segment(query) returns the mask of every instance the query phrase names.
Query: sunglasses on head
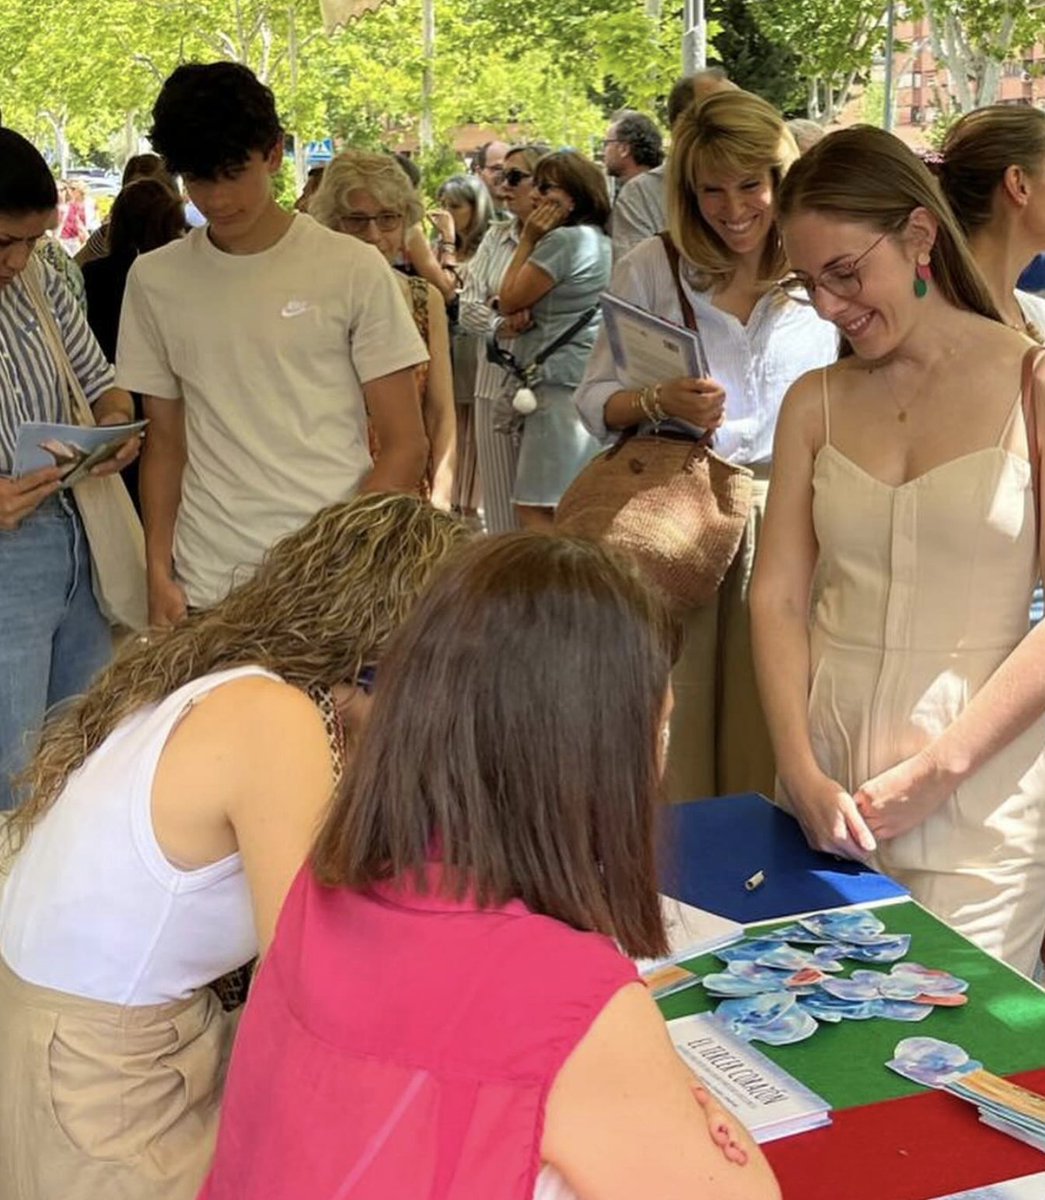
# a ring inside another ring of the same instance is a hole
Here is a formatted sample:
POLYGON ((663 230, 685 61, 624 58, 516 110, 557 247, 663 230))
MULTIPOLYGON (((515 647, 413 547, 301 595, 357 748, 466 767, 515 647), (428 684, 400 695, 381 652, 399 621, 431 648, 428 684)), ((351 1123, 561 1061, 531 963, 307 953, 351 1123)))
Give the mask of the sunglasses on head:
POLYGON ((506 171, 500 171, 500 177, 503 182, 513 187, 517 186, 526 179, 532 178, 532 173, 523 170, 518 168, 513 168, 506 171))

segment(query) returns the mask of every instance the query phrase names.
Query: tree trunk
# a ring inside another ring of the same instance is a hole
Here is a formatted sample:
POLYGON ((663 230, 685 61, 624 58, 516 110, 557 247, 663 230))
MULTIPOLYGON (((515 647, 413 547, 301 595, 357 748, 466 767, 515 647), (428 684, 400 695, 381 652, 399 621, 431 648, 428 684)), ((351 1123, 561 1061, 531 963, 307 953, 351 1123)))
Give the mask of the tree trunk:
POLYGON ((434 145, 434 127, 432 106, 434 90, 435 22, 434 0, 423 0, 422 18, 423 66, 420 129, 420 147, 423 152, 431 151, 434 145))
POLYGON ((824 95, 825 105, 823 115, 823 123, 828 126, 835 121, 836 115, 836 99, 835 84, 834 80, 829 77, 824 79, 824 95))
POLYGON ((291 3, 288 8, 288 51, 290 82, 291 108, 294 150, 294 166, 296 191, 299 195, 303 189, 307 171, 304 142, 300 133, 297 117, 299 50, 297 34, 295 5, 291 3))
POLYGON ((138 151, 139 137, 135 119, 137 113, 133 110, 129 110, 125 113, 124 130, 124 163, 138 151))
POLYGON ((807 116, 811 119, 816 120, 820 120, 821 116, 820 91, 819 79, 814 75, 807 82, 807 116))

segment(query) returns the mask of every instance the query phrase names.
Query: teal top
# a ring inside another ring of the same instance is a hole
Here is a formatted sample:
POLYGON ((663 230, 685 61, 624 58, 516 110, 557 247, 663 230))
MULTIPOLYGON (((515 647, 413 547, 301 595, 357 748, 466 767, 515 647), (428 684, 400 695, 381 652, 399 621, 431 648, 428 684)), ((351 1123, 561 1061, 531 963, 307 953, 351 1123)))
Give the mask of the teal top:
MULTIPOLYGON (((598 304, 599 294, 607 288, 611 272, 611 241, 599 228, 591 225, 561 226, 542 237, 530 255, 528 262, 550 276, 554 284, 551 290, 532 307, 533 327, 518 337, 511 349, 520 363, 529 365, 540 352, 573 324, 584 311, 598 304)), ((541 381, 575 388, 580 382, 601 321, 601 314, 596 312, 590 322, 546 360, 541 369, 541 381)))

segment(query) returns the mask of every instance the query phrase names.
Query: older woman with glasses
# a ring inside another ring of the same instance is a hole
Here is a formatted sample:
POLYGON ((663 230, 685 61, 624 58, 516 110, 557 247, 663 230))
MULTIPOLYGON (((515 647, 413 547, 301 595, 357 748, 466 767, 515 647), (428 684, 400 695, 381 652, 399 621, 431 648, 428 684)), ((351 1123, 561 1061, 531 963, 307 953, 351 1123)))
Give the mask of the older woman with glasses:
POLYGON ((1039 430, 1045 428, 1045 378, 1031 339, 1005 325, 948 205, 925 165, 900 140, 869 126, 832 133, 797 162, 779 196, 783 238, 794 273, 783 286, 837 326, 846 341, 839 363, 801 378, 785 398, 776 437, 772 486, 751 597, 759 682, 776 752, 782 794, 815 847, 851 858, 868 858, 909 887, 916 899, 981 946, 1025 972, 1035 964, 1045 912, 1045 628, 1028 633, 1028 605, 1040 563, 1039 430))
MULTIPOLYGON (((388 155, 349 151, 336 156, 324 171, 322 181, 309 203, 308 214, 322 224, 373 245, 390 264, 403 252, 405 232, 421 219, 421 206, 416 192, 402 168, 388 155)), ((448 322, 441 292, 423 278, 396 274, 428 351, 431 361, 416 368, 419 397, 429 446, 429 467, 424 486, 436 506, 448 511, 451 505, 455 459, 456 427, 448 322)))

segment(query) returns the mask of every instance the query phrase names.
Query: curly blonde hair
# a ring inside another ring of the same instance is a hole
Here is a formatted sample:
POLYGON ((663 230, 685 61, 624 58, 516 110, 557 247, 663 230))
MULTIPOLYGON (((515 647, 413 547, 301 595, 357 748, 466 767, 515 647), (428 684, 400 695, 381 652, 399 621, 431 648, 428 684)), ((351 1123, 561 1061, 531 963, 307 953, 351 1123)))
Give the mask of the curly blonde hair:
POLYGON ((326 167, 320 185, 309 202, 308 212, 318 223, 339 231, 341 219, 348 213, 347 194, 358 189, 367 192, 380 204, 401 215, 407 229, 421 220, 423 209, 416 190, 398 163, 389 155, 360 151, 346 151, 336 156, 326 167))
MULTIPOLYGON (((788 170, 799 157, 797 143, 778 112, 758 96, 738 89, 712 93, 702 102, 688 108, 676 121, 667 170, 668 227, 679 252, 695 267, 701 287, 729 284, 737 267, 734 255, 701 215, 698 199, 701 176, 737 176, 769 171, 775 197, 788 170)), ((787 266, 778 229, 775 222, 766 241, 759 273, 760 279, 770 285, 783 275, 787 266)))
POLYGON ((157 703, 195 678, 240 665, 261 665, 301 689, 355 681, 364 666, 375 664, 440 562, 470 535, 463 525, 413 496, 371 494, 323 509, 301 529, 283 538, 270 550, 254 577, 235 589, 214 608, 190 614, 181 624, 128 642, 85 695, 55 713, 46 724, 38 750, 19 780, 28 797, 6 822, 6 858, 19 849, 34 825, 57 799, 67 779, 124 719, 145 705, 157 703))

